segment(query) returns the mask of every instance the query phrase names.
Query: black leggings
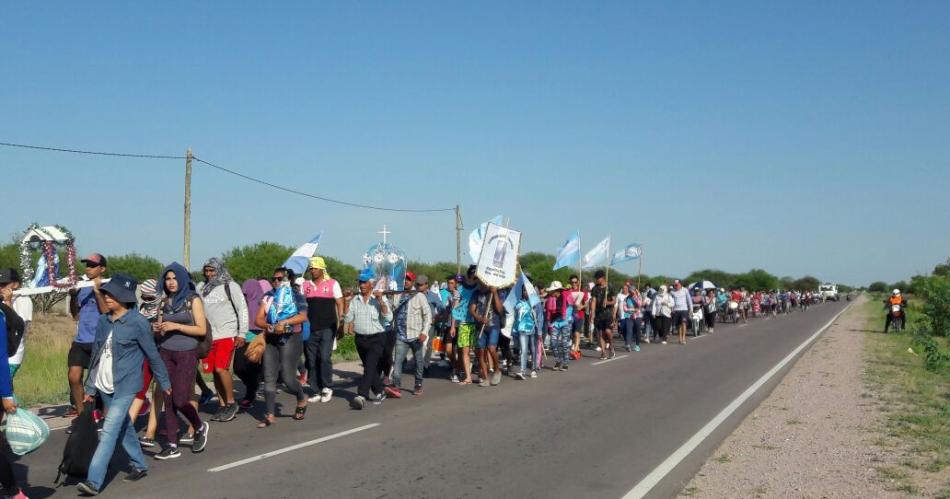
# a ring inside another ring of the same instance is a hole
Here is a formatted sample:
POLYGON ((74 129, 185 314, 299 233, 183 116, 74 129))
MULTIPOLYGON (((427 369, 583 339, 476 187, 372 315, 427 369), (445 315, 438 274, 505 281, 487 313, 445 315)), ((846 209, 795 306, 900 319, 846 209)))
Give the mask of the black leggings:
POLYGON ((705 319, 706 325, 708 329, 714 329, 715 325, 717 312, 708 312, 708 310, 705 314, 705 319))
POLYGON ((245 386, 244 400, 251 402, 255 400, 257 391, 260 384, 260 376, 262 372, 262 363, 255 363, 247 359, 245 355, 247 347, 250 342, 246 342, 244 345, 236 349, 233 362, 234 366, 234 371, 245 386))
POLYGON ((656 317, 657 327, 658 331, 656 333, 662 341, 666 341, 670 333, 671 329, 672 322, 672 318, 661 315, 656 317))

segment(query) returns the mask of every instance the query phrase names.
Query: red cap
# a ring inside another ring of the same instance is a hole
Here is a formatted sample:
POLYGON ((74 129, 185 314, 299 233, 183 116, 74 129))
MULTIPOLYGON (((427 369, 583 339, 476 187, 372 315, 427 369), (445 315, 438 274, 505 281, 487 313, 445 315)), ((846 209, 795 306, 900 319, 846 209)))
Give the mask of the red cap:
POLYGON ((407 271, 405 275, 406 280, 414 281, 416 280, 416 276, 413 272, 409 271, 407 271))

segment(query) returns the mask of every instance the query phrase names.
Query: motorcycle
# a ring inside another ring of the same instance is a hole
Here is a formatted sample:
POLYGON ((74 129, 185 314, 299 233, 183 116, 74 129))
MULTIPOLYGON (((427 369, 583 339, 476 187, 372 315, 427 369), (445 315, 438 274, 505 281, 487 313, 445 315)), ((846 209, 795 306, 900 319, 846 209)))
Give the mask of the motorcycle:
POLYGON ((733 323, 733 324, 738 323, 739 319, 739 303, 735 301, 731 300, 727 302, 725 309, 725 321, 733 323))
POLYGON ((902 305, 898 304, 892 304, 889 311, 891 322, 890 326, 894 331, 899 333, 903 329, 904 323, 904 315, 902 305))
POLYGON ((701 333, 704 326, 704 315, 702 309, 702 305, 698 304, 693 304, 690 315, 691 327, 692 332, 694 337, 698 337, 701 333))

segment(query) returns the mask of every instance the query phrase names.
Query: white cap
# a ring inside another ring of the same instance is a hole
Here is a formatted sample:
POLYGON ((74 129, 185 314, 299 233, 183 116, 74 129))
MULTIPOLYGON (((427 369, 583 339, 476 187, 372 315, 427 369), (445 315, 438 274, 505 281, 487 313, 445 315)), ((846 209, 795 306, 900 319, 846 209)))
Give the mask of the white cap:
POLYGON ((895 288, 892 292, 893 295, 897 295, 900 294, 900 290, 895 288))
POLYGON ((560 281, 554 280, 556 281, 552 281, 548 288, 547 287, 546 292, 551 292, 563 289, 563 285, 560 281))

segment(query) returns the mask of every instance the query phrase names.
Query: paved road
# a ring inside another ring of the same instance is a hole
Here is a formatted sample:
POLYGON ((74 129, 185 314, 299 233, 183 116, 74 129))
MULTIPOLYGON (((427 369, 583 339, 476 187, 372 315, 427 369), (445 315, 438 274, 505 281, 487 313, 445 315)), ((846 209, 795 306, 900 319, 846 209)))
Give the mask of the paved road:
MULTIPOLYGON (((715 334, 688 341, 688 345, 645 345, 641 353, 621 354, 613 361, 600 364, 594 355, 574 363, 568 373, 544 371, 538 379, 522 381, 505 379, 499 387, 457 386, 443 379, 427 379, 425 396, 417 399, 411 395, 360 411, 351 411, 342 395, 328 404, 312 404, 304 422, 283 418, 271 429, 258 430, 249 416, 243 415, 233 422, 212 424, 208 448, 202 455, 185 452, 179 460, 152 463, 149 478, 132 485, 116 480, 103 492, 105 497, 168 498, 303 498, 456 497, 621 498, 733 400, 845 307, 845 302, 812 307, 808 312, 772 319, 759 319, 742 326, 720 325, 715 334), (240 461, 306 442, 313 444, 242 465, 240 461), (362 427, 359 431, 328 440, 319 439, 362 427)), ((776 384, 784 370, 746 402, 651 490, 649 497, 673 497, 721 441, 776 384)), ((32 485, 26 488, 32 498, 76 496, 74 487, 50 488, 66 436, 57 430, 43 448, 19 461, 17 469, 32 485)), ((282 394, 279 399, 292 414, 293 400, 282 394)))

